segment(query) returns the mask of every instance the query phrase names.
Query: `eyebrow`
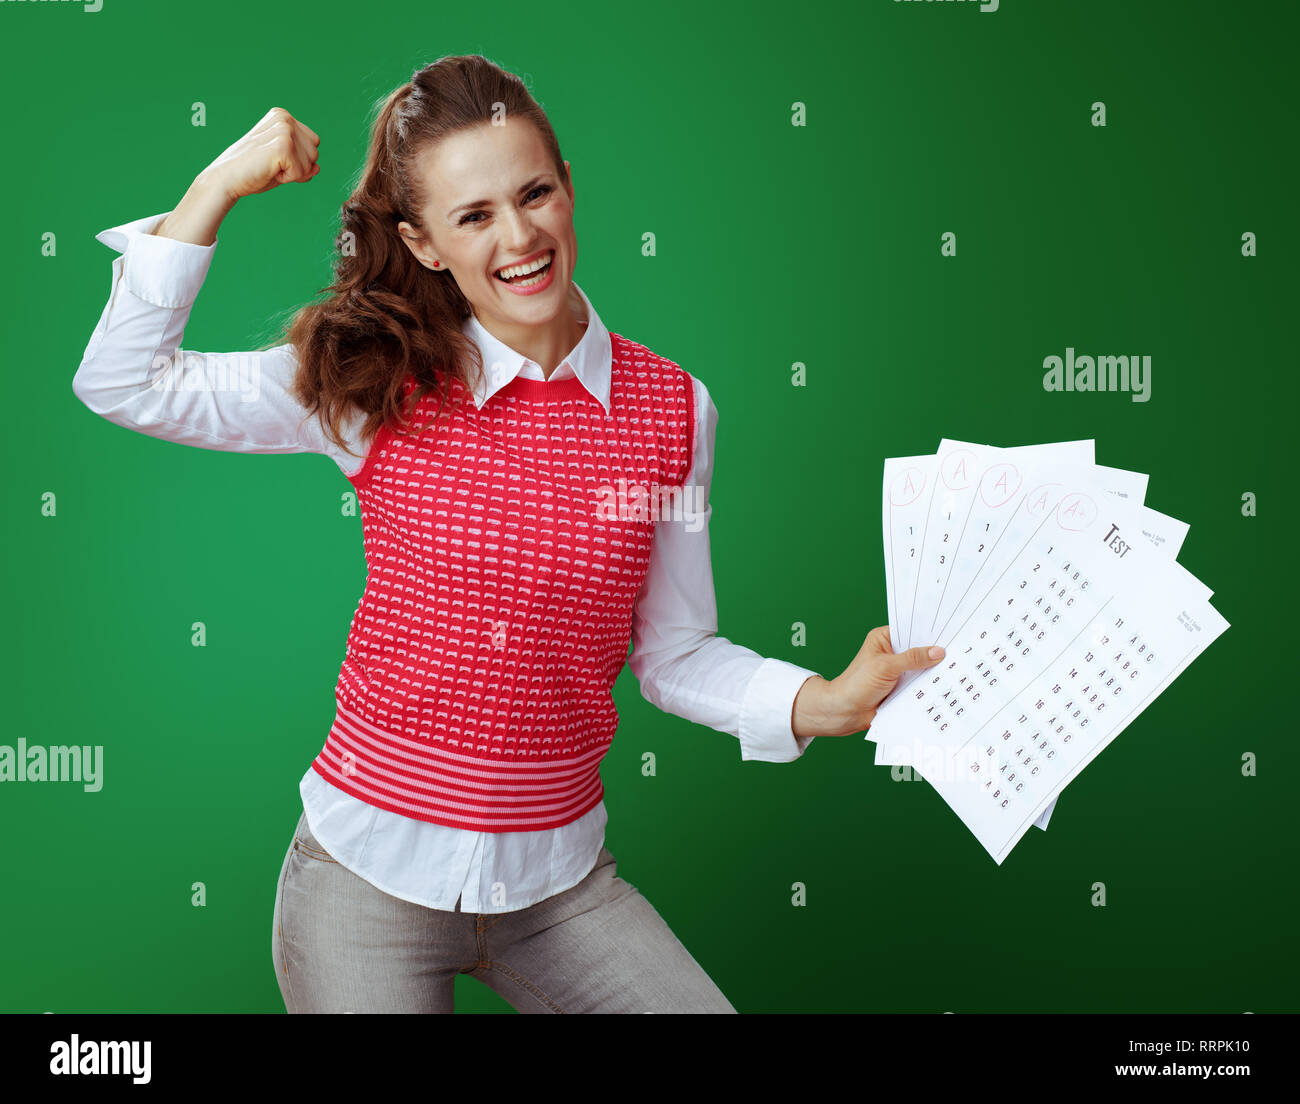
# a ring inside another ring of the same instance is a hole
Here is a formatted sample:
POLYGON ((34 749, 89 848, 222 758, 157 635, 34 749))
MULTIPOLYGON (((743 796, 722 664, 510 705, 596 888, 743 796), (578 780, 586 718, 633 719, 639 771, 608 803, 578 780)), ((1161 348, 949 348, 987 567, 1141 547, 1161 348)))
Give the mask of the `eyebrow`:
MULTIPOLYGON (((460 212, 490 206, 492 201, 485 199, 459 205, 446 214, 449 219, 453 218, 460 212)), ((540 183, 548 180, 551 174, 540 174, 529 181, 520 188, 517 194, 522 195, 530 191, 540 183)))

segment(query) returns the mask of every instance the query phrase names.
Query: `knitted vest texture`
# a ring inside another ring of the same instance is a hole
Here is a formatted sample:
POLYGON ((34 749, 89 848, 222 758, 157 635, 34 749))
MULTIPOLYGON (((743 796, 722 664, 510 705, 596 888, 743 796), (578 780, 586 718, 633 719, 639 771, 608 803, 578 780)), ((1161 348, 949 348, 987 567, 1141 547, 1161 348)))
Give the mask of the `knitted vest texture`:
POLYGON ((313 768, 334 786, 374 806, 416 819, 463 829, 493 832, 551 829, 572 822, 597 805, 604 793, 598 768, 619 724, 611 689, 628 656, 634 603, 647 573, 656 520, 690 473, 696 414, 690 376, 675 364, 613 333, 613 357, 609 413, 576 377, 546 382, 517 377, 477 410, 468 386, 456 379, 450 404, 426 394, 414 409, 416 433, 380 428, 361 471, 351 477, 360 501, 368 579, 350 628, 336 691, 336 719, 313 768))

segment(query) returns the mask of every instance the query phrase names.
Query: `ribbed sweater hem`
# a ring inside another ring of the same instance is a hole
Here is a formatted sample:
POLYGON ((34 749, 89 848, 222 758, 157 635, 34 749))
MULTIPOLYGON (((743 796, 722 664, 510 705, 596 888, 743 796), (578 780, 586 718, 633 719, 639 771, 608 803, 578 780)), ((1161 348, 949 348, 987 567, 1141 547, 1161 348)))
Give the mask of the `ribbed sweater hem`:
POLYGON ((437 743, 413 740, 387 733, 338 704, 335 721, 324 746, 311 767, 330 784, 368 804, 403 816, 455 828, 488 832, 533 831, 563 827, 597 806, 604 796, 598 767, 609 747, 606 740, 571 758, 550 757, 517 762, 500 756, 478 757, 448 750, 437 743))

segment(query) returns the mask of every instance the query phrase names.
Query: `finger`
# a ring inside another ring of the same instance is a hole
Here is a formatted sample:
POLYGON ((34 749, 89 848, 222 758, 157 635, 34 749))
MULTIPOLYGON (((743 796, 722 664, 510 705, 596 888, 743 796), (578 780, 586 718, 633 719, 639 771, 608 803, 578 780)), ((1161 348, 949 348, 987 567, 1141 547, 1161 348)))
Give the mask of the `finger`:
POLYGON ((315 147, 307 142, 296 121, 285 109, 274 108, 266 118, 272 120, 268 128, 271 137, 276 146, 280 169, 275 180, 277 184, 310 179, 314 175, 315 147))
POLYGON ((887 632, 878 627, 871 630, 866 636, 855 658, 855 662, 867 662, 872 661, 881 656, 889 656, 893 654, 888 638, 887 632))
POLYGON ((936 649, 941 653, 936 657, 931 657, 929 648, 925 646, 917 646, 906 650, 892 657, 897 670, 903 670, 922 669, 934 666, 943 659, 943 649, 936 649))
POLYGON ((314 177, 319 170, 319 161, 317 148, 313 145, 304 141, 299 141, 299 148, 301 149, 306 162, 306 173, 304 179, 309 180, 314 177))
POLYGON ((869 631, 864 640, 863 649, 874 652, 883 651, 893 651, 889 647, 889 641, 887 629, 876 627, 869 631))
POLYGON ((317 171, 315 150, 305 144, 300 135, 294 132, 292 138, 295 161, 295 173, 291 180, 304 181, 311 179, 317 171))

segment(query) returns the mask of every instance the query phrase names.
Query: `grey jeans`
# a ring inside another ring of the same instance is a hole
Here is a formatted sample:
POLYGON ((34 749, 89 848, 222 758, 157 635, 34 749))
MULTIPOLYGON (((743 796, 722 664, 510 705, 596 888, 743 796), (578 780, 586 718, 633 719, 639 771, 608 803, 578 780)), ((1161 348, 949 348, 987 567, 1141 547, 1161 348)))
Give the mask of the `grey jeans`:
POLYGON ((525 908, 507 913, 482 914, 432 909, 388 895, 334 860, 312 835, 304 811, 283 862, 276 893, 273 923, 273 954, 280 990, 289 1013, 451 1013, 455 975, 463 973, 478 978, 521 1013, 736 1013, 729 1002, 638 889, 617 876, 614 856, 602 846, 595 868, 577 885, 525 908))

